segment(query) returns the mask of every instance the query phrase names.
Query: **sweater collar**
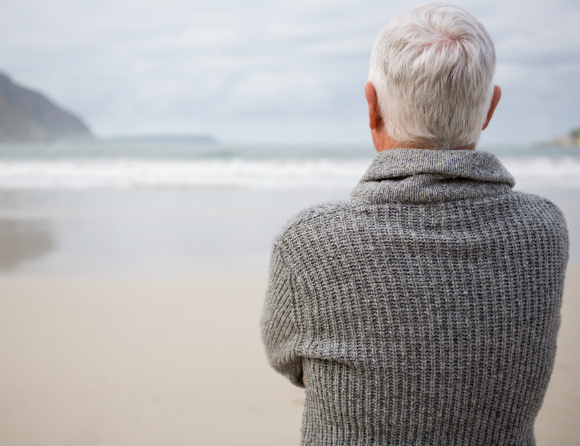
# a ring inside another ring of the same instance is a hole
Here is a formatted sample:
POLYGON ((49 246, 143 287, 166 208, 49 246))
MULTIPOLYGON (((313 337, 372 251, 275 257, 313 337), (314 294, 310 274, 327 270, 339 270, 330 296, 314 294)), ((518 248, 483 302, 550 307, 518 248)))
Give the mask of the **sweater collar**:
POLYGON ((412 149, 390 149, 377 154, 359 183, 352 192, 351 196, 353 201, 375 204, 386 203, 408 203, 413 204, 432 203, 474 198, 480 198, 508 193, 515 184, 514 178, 494 155, 487 152, 471 150, 434 150, 412 149))

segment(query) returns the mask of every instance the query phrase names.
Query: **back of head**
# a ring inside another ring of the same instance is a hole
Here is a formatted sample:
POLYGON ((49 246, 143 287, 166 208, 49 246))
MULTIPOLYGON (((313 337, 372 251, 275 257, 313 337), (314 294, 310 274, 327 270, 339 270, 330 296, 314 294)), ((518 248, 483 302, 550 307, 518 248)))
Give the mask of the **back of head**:
POLYGON ((481 23, 472 14, 450 3, 434 2, 419 5, 396 17, 382 29, 373 47, 370 64, 369 81, 374 85, 386 130, 391 138, 424 147, 440 149, 453 149, 476 143, 479 139, 493 96, 493 77, 495 69, 495 50, 491 38, 481 23))

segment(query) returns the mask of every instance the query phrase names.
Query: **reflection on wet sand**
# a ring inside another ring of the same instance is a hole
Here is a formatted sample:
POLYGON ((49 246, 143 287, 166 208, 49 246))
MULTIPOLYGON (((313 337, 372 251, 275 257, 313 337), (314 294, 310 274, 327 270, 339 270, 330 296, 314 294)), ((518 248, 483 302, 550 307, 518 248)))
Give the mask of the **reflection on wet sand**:
POLYGON ((0 272, 14 269, 20 264, 43 256, 52 251, 55 246, 54 240, 51 234, 49 225, 41 221, 11 220, 0 220, 0 272))

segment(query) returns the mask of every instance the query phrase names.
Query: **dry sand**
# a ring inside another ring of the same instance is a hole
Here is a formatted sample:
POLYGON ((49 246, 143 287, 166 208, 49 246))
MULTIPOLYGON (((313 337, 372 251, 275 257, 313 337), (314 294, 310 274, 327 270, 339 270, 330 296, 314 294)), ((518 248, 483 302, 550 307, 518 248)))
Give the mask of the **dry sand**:
MULTIPOLYGON (((260 342, 258 325, 266 277, 209 277, 202 279, 55 279, 5 278, 0 281, 0 444, 14 446, 82 446, 86 445, 131 446, 190 445, 281 446, 298 444, 304 393, 268 368, 260 342)), ((580 268, 571 268, 568 273, 558 354, 555 369, 546 400, 536 424, 538 446, 580 445, 580 356, 578 347, 580 319, 580 268)))

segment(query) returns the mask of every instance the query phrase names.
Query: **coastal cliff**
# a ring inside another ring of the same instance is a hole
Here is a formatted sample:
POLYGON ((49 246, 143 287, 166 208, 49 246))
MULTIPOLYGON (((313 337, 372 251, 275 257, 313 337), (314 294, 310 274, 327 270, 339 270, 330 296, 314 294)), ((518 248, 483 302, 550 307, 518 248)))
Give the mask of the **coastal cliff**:
POLYGON ((14 84, 10 78, 4 74, 0 72, 0 142, 26 142, 30 143, 69 140, 90 140, 94 139, 89 129, 79 118, 57 106, 42 94, 14 84))

